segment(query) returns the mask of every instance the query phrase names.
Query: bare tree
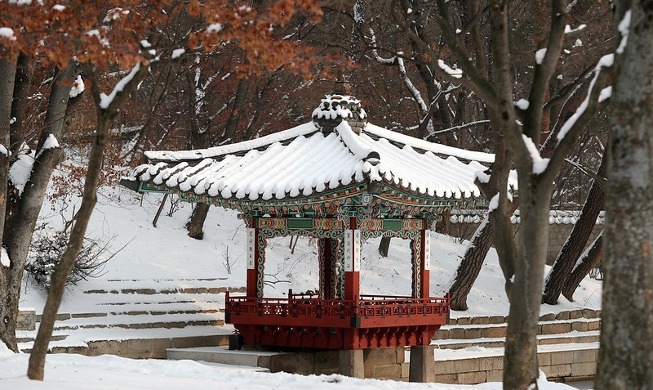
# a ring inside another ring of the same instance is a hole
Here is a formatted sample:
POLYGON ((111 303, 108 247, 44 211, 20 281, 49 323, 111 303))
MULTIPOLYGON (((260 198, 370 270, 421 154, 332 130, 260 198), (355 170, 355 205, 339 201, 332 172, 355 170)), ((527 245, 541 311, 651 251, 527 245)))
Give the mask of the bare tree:
POLYGON ((605 173, 607 162, 607 153, 604 153, 601 164, 596 175, 596 177, 588 194, 580 216, 565 243, 561 249, 546 279, 543 298, 543 302, 549 304, 556 304, 558 299, 574 269, 574 266, 582 253, 585 246, 596 224, 596 220, 603 207, 605 173))
POLYGON ((111 101, 107 104, 103 101, 94 69, 89 66, 85 67, 85 75, 91 82, 93 96, 97 106, 97 121, 96 138, 91 151, 82 200, 69 240, 68 246, 56 268, 51 278, 50 287, 37 334, 30 357, 27 374, 30 379, 37 380, 43 380, 45 359, 59 308, 65 287, 65 283, 82 247, 87 227, 97 200, 97 188, 110 129, 119 108, 129 95, 148 74, 148 66, 138 63, 133 69, 114 89, 111 101))
MULTIPOLYGON (((53 145, 52 140, 60 139, 64 130, 64 119, 68 101, 68 97, 72 82, 77 75, 77 68, 74 63, 56 71, 52 85, 45 120, 45 126, 41 134, 32 171, 27 182, 23 184, 22 191, 16 188, 17 184, 7 180, 8 186, 4 192, 7 211, 1 219, 12 228, 3 230, 3 242, 12 266, 1 270, 6 288, 0 288, 0 295, 5 305, 0 305, 0 312, 5 320, 0 327, 0 337, 12 350, 17 350, 15 339, 15 320, 18 314, 18 299, 24 266, 27 256, 32 235, 46 192, 49 179, 55 167, 61 160, 63 153, 62 149, 53 145)), ((16 152, 16 157, 20 156, 20 147, 26 140, 17 136, 12 140, 17 146, 13 148, 16 152)), ((27 106, 23 106, 13 110, 23 113, 27 106)), ((16 130, 15 134, 22 134, 23 130, 16 130)), ((25 83, 29 80, 22 80, 18 83, 25 83)), ((15 106, 21 101, 14 101, 15 106)))
POLYGON ((64 154, 58 142, 62 141, 71 86, 79 74, 77 63, 97 65, 98 69, 129 67, 155 52, 159 56, 174 59, 192 55, 192 50, 207 51, 221 47, 224 41, 238 42, 249 64, 241 68, 245 74, 287 66, 293 72, 305 72, 311 66, 312 50, 276 38, 272 33, 300 11, 313 16, 322 13, 316 3, 306 0, 295 1, 281 0, 265 3, 260 13, 224 0, 202 2, 163 2, 157 7, 140 0, 90 2, 74 0, 61 7, 54 7, 42 2, 0 2, 0 25, 7 29, 0 42, 0 142, 6 150, 18 151, 9 161, 7 152, 0 163, 0 219, 5 223, 2 235, 4 247, 0 271, 0 339, 13 350, 17 350, 15 332, 21 281, 30 241, 52 171, 64 154), (24 113, 30 109, 25 102, 25 90, 30 84, 33 57, 57 70, 51 86, 43 130, 34 151, 24 152, 25 139, 20 138, 26 133, 23 123, 24 113), (174 41, 155 46, 158 41, 164 42, 161 26, 172 21, 169 15, 189 14, 202 22, 199 29, 188 30, 174 41), (32 159, 34 163, 26 182, 17 183, 9 180, 8 166, 21 158, 32 159), (230 23, 224 24, 223 16, 228 14, 230 23), (60 26, 55 29, 44 29, 43 26, 60 26), (113 50, 105 50, 110 42, 113 50))
MULTIPOLYGON (((517 88, 513 81, 511 2, 497 0, 487 1, 487 7, 477 7, 480 16, 471 19, 473 24, 486 15, 490 23, 487 39, 491 40, 490 60, 482 59, 485 52, 457 34, 456 30, 469 31, 469 26, 458 27, 451 13, 451 2, 437 0, 436 4, 442 39, 451 55, 449 64, 433 47, 411 29, 411 14, 402 14, 398 2, 394 2, 395 19, 414 42, 420 46, 441 78, 468 88, 485 101, 490 122, 495 134, 495 161, 489 174, 479 174, 477 182, 483 193, 490 202, 490 220, 495 226, 494 241, 506 282, 506 291, 510 301, 510 308, 504 358, 504 388, 521 389, 536 385, 538 372, 536 336, 548 244, 549 212, 554 180, 584 128, 599 106, 599 98, 606 82, 606 69, 610 64, 609 57, 602 57, 594 68, 583 104, 562 126, 550 158, 543 158, 537 147, 543 138, 543 129, 545 106, 550 96, 550 87, 563 51, 568 23, 569 4, 563 0, 541 3, 548 8, 548 24, 542 42, 538 43, 529 74, 531 80, 517 88), (513 165, 518 175, 521 227, 517 239, 513 240, 510 219, 514 205, 508 186, 508 178, 513 165), (486 75, 477 63, 492 63, 492 71, 486 75), (525 97, 523 101, 516 101, 520 95, 525 97)), ((424 7, 424 3, 413 2, 413 6, 424 7)))
POLYGON ((580 257, 568 278, 564 287, 563 288, 562 293, 568 300, 573 302, 573 294, 583 280, 593 269, 597 269, 601 264, 604 252, 603 237, 603 232, 601 232, 580 257))
POLYGON ((618 29, 622 35, 616 57, 616 75, 613 103, 612 131, 608 143, 608 179, 606 193, 605 257, 602 268, 604 272, 602 311, 602 323, 596 382, 596 389, 653 389, 653 328, 649 325, 653 320, 653 217, 652 185, 653 147, 651 133, 653 126, 653 116, 648 108, 653 104, 651 89, 653 81, 653 52, 648 49, 653 41, 653 5, 648 1, 615 0, 618 29))

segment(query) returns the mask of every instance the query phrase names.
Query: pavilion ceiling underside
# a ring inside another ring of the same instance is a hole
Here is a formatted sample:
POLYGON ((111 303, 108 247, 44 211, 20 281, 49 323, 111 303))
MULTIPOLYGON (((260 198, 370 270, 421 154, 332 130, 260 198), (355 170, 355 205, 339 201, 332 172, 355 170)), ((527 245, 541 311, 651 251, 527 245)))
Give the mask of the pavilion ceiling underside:
POLYGON ((486 201, 481 197, 459 198, 431 198, 404 191, 387 184, 377 190, 381 193, 369 194, 367 183, 345 185, 337 189, 314 194, 310 196, 289 197, 281 199, 272 199, 265 201, 260 199, 254 200, 231 198, 211 197, 206 194, 199 195, 192 191, 183 192, 179 190, 162 185, 155 185, 141 181, 139 191, 144 192, 156 192, 177 194, 182 201, 194 203, 208 203, 212 205, 236 210, 245 214, 300 217, 309 216, 359 216, 366 215, 372 218, 390 218, 421 217, 437 215, 446 209, 468 209, 477 208, 485 205, 486 201))

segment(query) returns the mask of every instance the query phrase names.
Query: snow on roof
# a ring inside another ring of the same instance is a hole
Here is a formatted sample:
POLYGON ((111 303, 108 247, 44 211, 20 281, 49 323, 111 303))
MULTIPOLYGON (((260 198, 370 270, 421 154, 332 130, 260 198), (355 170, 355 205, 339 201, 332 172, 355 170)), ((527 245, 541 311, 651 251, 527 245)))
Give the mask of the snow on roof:
POLYGON ((277 142, 283 143, 285 141, 301 136, 305 136, 319 130, 311 123, 307 123, 291 129, 275 133, 252 140, 231 144, 203 149, 180 151, 149 151, 145 152, 146 157, 153 161, 165 161, 170 162, 194 160, 209 158, 214 158, 228 154, 234 154, 264 147, 277 142))
MULTIPOLYGON (((153 163, 139 166, 133 174, 137 180, 167 187, 176 190, 226 199, 263 200, 281 199, 313 195, 353 183, 380 182, 426 197, 462 199, 481 196, 479 190, 474 184, 475 172, 487 169, 480 163, 490 164, 495 157, 491 154, 474 152, 434 143, 401 134, 364 122, 364 111, 357 106, 355 118, 343 104, 359 104, 354 98, 333 95, 336 105, 324 104, 333 97, 327 96, 313 114, 314 121, 297 127, 254 140, 200 150, 182 151, 150 151, 145 154, 153 163), (332 126, 323 121, 331 121, 332 126)), ((516 181, 512 179, 511 185, 516 188, 516 181)))

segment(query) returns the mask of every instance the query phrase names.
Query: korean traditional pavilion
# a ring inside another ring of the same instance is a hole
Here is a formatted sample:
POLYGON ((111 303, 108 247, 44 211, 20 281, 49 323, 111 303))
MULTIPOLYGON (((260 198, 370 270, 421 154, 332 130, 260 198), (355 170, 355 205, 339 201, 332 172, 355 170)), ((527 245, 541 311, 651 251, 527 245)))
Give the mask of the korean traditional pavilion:
POLYGON ((175 193, 188 202, 206 202, 212 205, 237 210, 247 226, 247 290, 244 296, 226 295, 225 321, 232 324, 240 334, 245 345, 351 350, 372 348, 428 345, 435 331, 449 319, 449 297, 430 297, 430 232, 443 209, 473 208, 485 203, 474 183, 475 172, 492 162, 493 155, 454 148, 421 140, 367 123, 367 117, 358 100, 343 92, 326 96, 312 114, 312 122, 253 140, 200 150, 147 152, 150 163, 138 167, 124 184, 141 192, 175 193), (319 291, 309 294, 288 294, 287 298, 265 298, 264 291, 265 249, 268 238, 301 234, 318 240, 319 291), (360 294, 361 241, 382 236, 410 239, 412 275, 412 294, 408 296, 375 296, 360 294))

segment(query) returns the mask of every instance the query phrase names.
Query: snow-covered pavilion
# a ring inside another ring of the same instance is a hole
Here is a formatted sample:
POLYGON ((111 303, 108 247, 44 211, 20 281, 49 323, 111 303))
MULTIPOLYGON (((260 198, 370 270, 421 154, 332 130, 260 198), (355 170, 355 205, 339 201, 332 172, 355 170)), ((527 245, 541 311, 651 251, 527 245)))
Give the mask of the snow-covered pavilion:
POLYGON ((475 173, 493 162, 493 155, 436 144, 384 129, 367 122, 367 117, 358 100, 345 94, 326 95, 312 115, 312 122, 254 140, 200 150, 147 152, 150 163, 137 167, 127 185, 142 192, 176 193, 183 199, 237 210, 247 225, 247 291, 245 296, 226 296, 225 319, 239 331, 245 344, 349 350, 383 347, 428 345, 435 331, 448 320, 449 297, 431 297, 429 291, 430 254, 429 233, 442 210, 480 207, 485 203, 474 183, 475 173), (318 238, 319 291, 312 294, 289 294, 286 299, 268 298, 263 295, 266 242, 268 238, 298 234, 318 238), (372 296, 359 294, 361 240, 380 236, 399 237, 411 240, 412 290, 411 296, 372 296))

